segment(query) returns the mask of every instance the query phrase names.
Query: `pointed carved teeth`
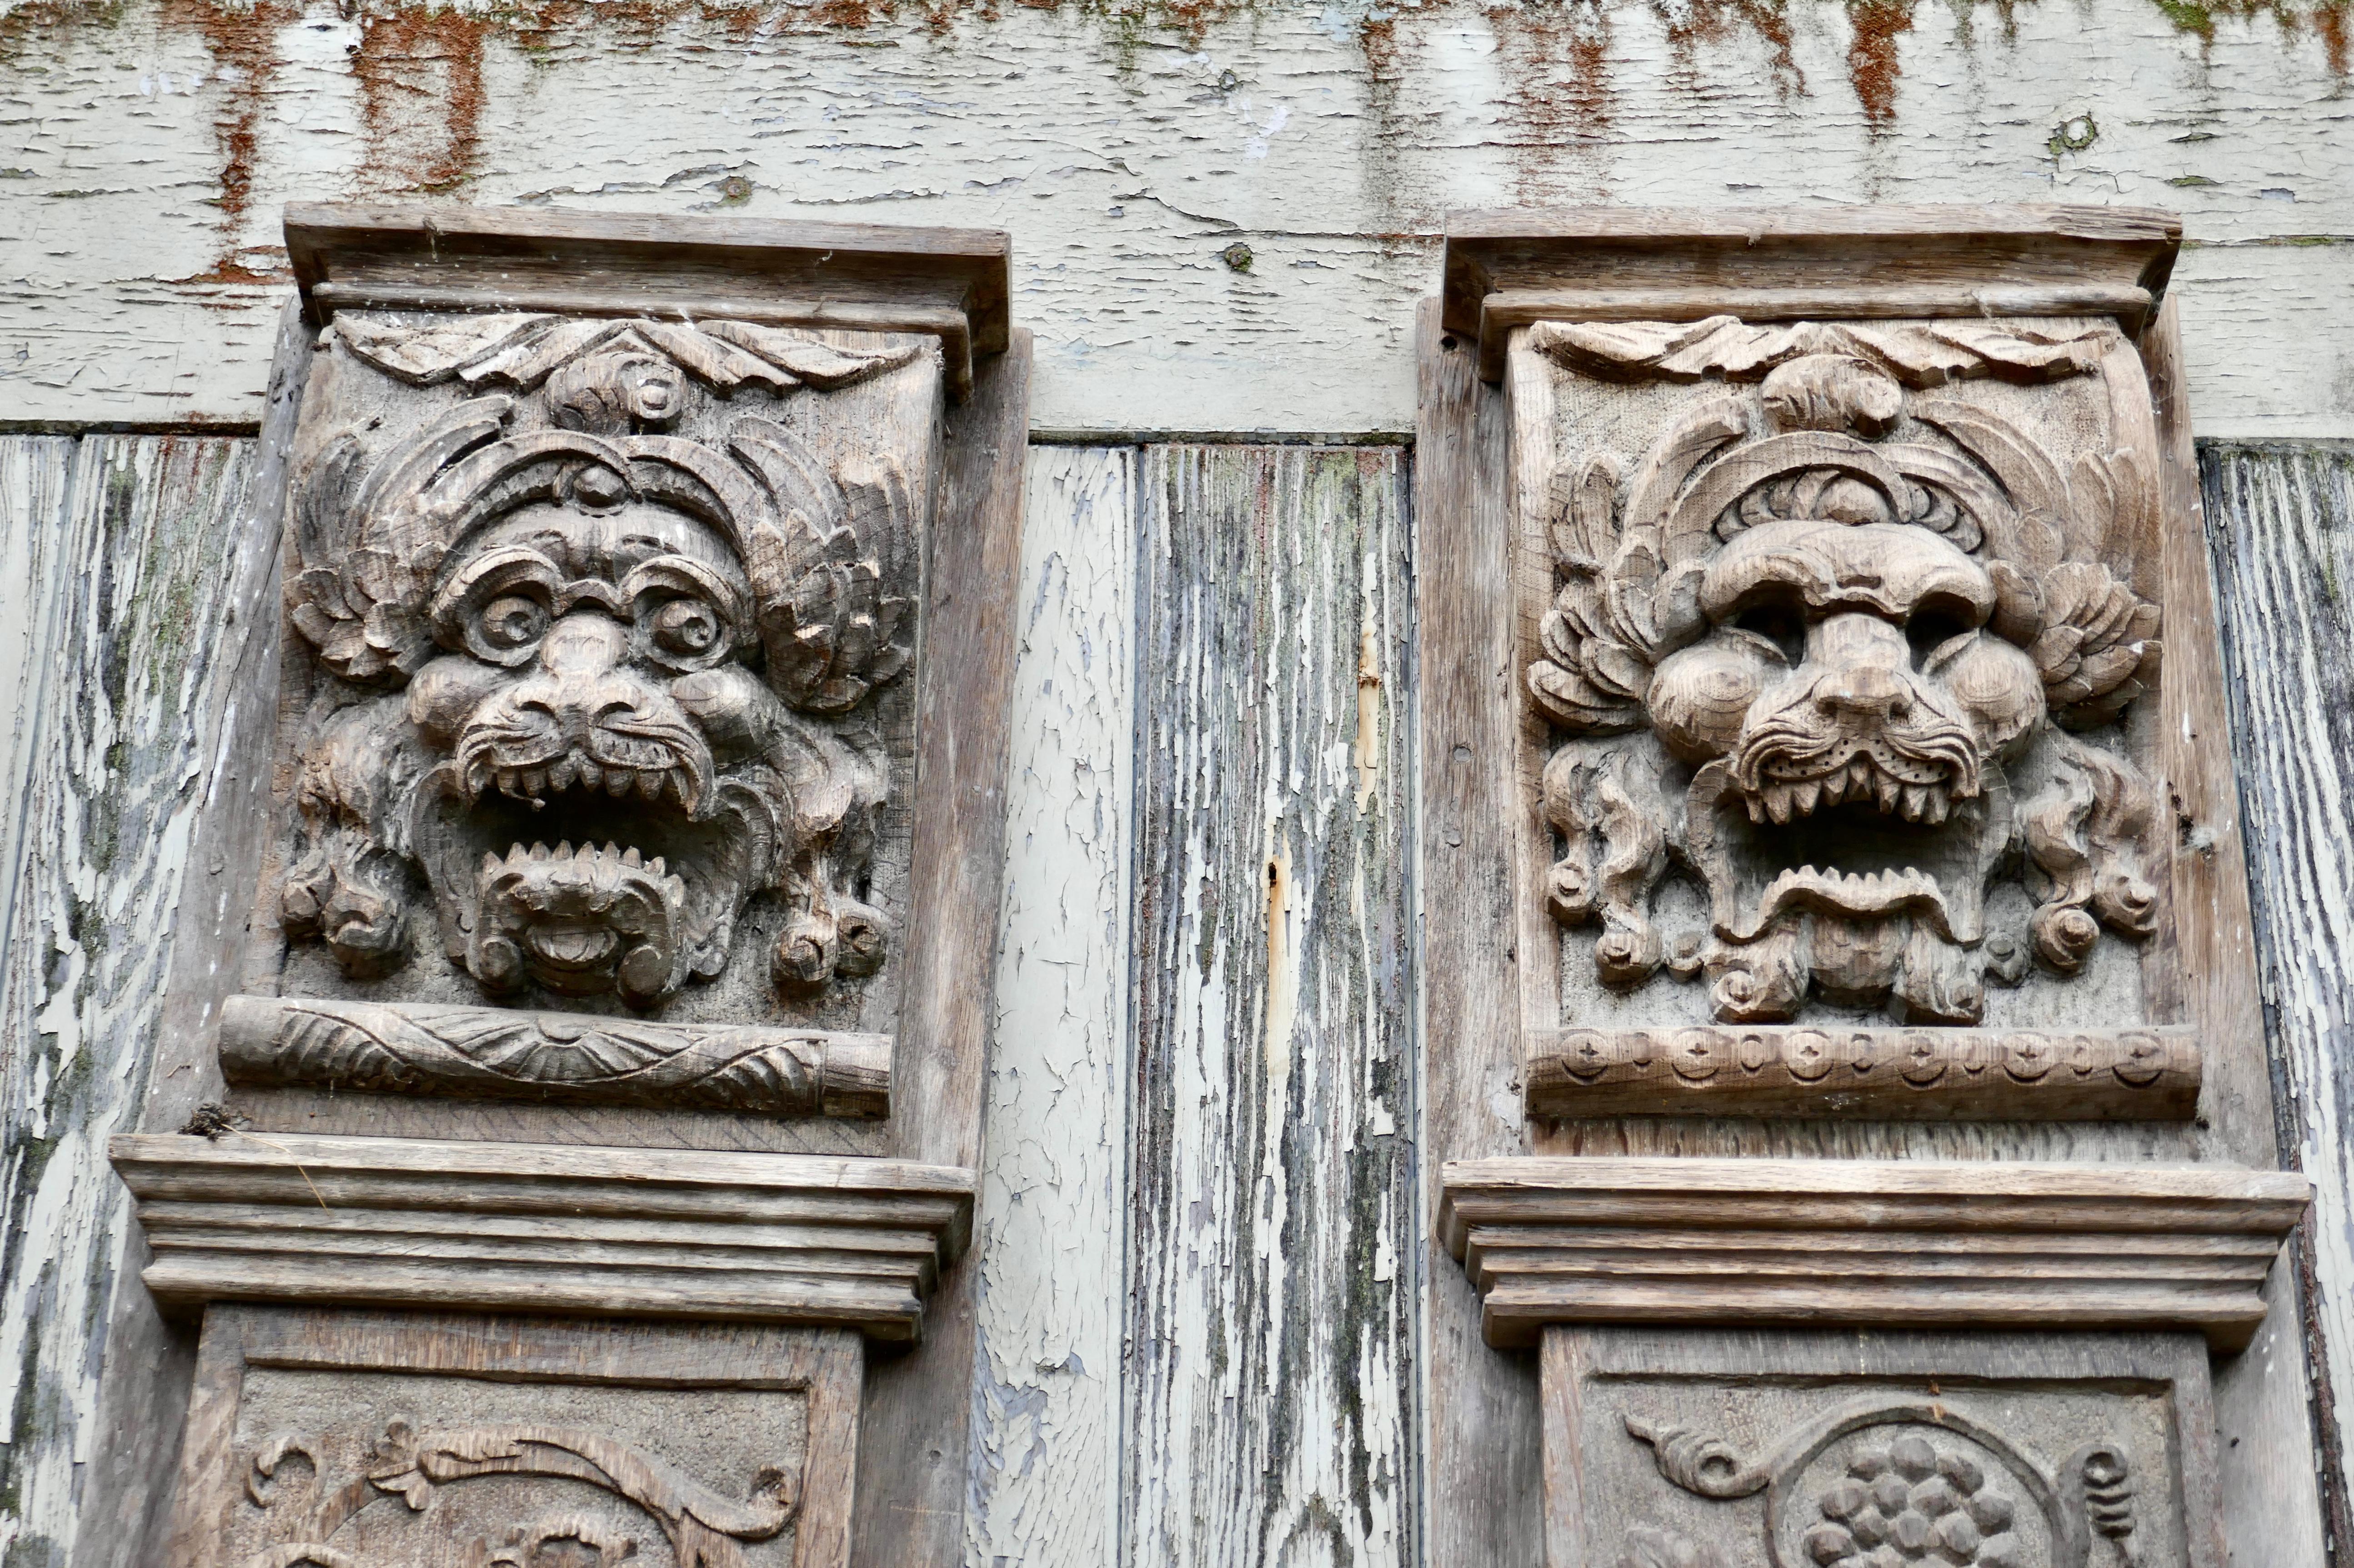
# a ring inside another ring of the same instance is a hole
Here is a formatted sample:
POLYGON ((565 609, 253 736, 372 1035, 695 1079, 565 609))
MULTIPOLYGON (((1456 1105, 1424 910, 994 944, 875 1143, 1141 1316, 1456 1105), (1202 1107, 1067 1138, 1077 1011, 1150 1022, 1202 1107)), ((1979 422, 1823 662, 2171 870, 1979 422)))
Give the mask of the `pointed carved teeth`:
POLYGON ((584 757, 579 759, 577 766, 578 782, 583 789, 592 792, 600 787, 601 779, 601 771, 598 764, 584 757))
POLYGON ((607 767, 603 774, 603 786, 610 796, 617 799, 626 796, 637 783, 638 777, 632 770, 619 767, 607 767))
POLYGON ((638 775, 636 781, 637 788, 642 797, 650 801, 658 800, 662 794, 665 777, 663 773, 649 771, 638 775))
POLYGON ((642 858, 638 850, 633 846, 620 852, 620 856, 623 865, 636 870, 642 866, 642 858))

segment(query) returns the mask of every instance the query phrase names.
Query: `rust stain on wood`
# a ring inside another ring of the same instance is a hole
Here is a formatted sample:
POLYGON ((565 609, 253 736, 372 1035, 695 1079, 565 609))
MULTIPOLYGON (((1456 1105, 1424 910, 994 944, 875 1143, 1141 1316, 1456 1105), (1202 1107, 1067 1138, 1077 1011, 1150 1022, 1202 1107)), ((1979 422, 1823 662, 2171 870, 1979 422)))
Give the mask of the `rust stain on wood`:
POLYGON ((1882 133, 1893 124, 1896 115, 1896 98, 1902 72, 1897 39, 1913 29, 1912 0, 1851 0, 1848 9, 1854 32, 1848 54, 1850 81, 1872 133, 1882 133))
POLYGON ((300 16, 299 5, 280 0, 235 6, 217 0, 168 0, 162 16, 164 26, 189 28, 201 37, 215 63, 217 76, 224 84, 214 120, 222 164, 217 198, 219 247, 211 269, 178 281, 193 283, 247 284, 268 282, 285 274, 282 268, 258 269, 249 264, 240 240, 251 202, 260 126, 279 66, 276 31, 300 16))
POLYGON ((435 195, 458 189, 473 175, 480 152, 480 129, 485 100, 482 71, 484 38, 495 24, 490 17, 448 10, 413 10, 367 16, 352 68, 361 88, 361 117, 367 147, 360 179, 378 188, 435 195))

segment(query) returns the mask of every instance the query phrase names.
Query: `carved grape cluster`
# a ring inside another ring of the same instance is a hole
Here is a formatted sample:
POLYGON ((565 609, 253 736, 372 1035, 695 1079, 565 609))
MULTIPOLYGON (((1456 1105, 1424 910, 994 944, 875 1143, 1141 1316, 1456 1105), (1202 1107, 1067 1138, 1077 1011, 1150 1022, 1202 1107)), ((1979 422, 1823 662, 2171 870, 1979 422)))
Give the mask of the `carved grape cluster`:
POLYGON ((1803 1538, 1808 1561, 1822 1568, 1903 1568, 1916 1563, 1977 1568, 2019 1568, 2024 1561, 2018 1538, 2011 1532, 2015 1504, 1991 1484, 1980 1467, 1965 1454, 1940 1451, 1920 1435, 1905 1435, 1882 1448, 1866 1448, 1857 1454, 1844 1477, 1825 1490, 1817 1504, 1823 1519, 1803 1538))

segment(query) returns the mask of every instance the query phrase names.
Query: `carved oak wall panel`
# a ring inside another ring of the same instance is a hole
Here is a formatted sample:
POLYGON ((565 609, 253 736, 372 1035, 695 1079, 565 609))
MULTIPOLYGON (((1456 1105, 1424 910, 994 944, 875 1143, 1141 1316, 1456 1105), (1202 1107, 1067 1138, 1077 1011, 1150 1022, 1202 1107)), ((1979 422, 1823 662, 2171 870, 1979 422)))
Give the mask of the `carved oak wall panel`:
POLYGON ((1636 1568, 1872 1568, 1924 1563, 1969 1568, 2218 1568, 2223 1559, 2213 1526, 2211 1419, 2204 1351, 2195 1339, 2105 1336, 2032 1348, 1962 1336, 1701 1335, 1670 1341, 1640 1330, 1553 1329, 1543 1346, 1545 1427, 1561 1457, 1547 1472, 1551 1561, 1636 1568))
POLYGON ((835 1568, 846 1561, 848 1498, 854 1465, 861 1347, 854 1332, 639 1325, 592 1330, 545 1319, 400 1318, 271 1308, 217 1308, 207 1319, 173 1559, 195 1568, 835 1568))

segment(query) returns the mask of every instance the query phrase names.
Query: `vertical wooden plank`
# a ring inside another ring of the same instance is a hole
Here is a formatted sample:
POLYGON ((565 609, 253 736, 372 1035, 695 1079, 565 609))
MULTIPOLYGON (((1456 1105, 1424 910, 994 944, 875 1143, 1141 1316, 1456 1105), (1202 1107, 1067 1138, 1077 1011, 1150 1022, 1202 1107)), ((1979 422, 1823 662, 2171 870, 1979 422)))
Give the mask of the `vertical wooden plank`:
POLYGON ((1515 929, 1512 649, 1507 583, 1507 412, 1503 397, 1478 381, 1473 347, 1441 333, 1436 300, 1421 307, 1417 337, 1421 386, 1416 458, 1416 554, 1420 577, 1420 784, 1425 805, 1417 880, 1424 959, 1421 1109, 1422 1207, 1418 1242, 1427 1276, 1427 1562, 1533 1568, 1543 1563, 1538 1377, 1532 1356, 1491 1351, 1481 1340, 1478 1294, 1437 1238, 1439 1170, 1443 1160, 1523 1153, 1517 1055, 1520 991, 1516 957, 1502 935, 1515 929))
MULTIPOLYGON (((170 938, 169 977, 149 1048, 148 1091, 138 1112, 141 1131, 179 1128, 201 1102, 223 1097, 216 1048, 219 1007, 237 986, 267 831, 279 660, 279 557, 292 439, 313 355, 313 336, 292 297, 285 302, 250 482, 219 541, 224 583, 217 620, 225 662, 197 706, 183 716, 205 775, 189 834, 189 871, 170 938)), ((197 1348, 193 1325, 166 1323, 143 1288, 115 1291, 100 1387, 97 1443, 83 1478, 77 1568, 129 1568, 151 1561, 169 1524, 170 1498, 152 1478, 170 1472, 181 1436, 197 1348)), ((121 1273, 127 1279, 147 1261, 144 1239, 129 1237, 121 1273)))
POLYGON ((254 442, 236 439, 90 437, 78 445, 67 514, 34 548, 57 553, 58 567, 37 567, 30 582, 57 596, 27 671, 39 694, 18 706, 33 726, 13 810, 22 813, 0 971, 0 1036, 6 1044, 0 1171, 5 1171, 5 1285, 0 1285, 0 1363, 11 1383, 6 1484, 10 1561, 59 1561, 72 1546, 83 1474, 101 1436, 96 1413, 107 1322, 128 1272, 129 1202, 104 1159, 107 1136, 134 1128, 145 1090, 192 850, 214 760, 202 723, 237 668, 242 632, 227 620, 235 535, 254 471, 254 442))
POLYGON ((1008 785, 1007 864, 985 1128, 985 1164, 975 1224, 979 1330, 966 1561, 976 1568, 1102 1568, 1115 1560, 1118 1540, 1121 1305, 1124 1277, 1127 1057, 1135 676, 1135 448, 1033 448, 1028 461, 1008 785))
MULTIPOLYGON (((2186 1022, 2200 1027, 2208 1055, 2201 1137, 2212 1157, 2256 1168, 2277 1168, 2281 1153, 2258 986, 2258 964, 2212 565, 2210 559, 2180 356, 2179 296, 2168 296, 2140 344, 2158 418, 2168 643, 2160 686, 2158 751, 2177 827, 2171 892, 2186 1022)), ((2213 1405, 2219 1424, 2218 1477, 2225 1535, 2240 1563, 2318 1563, 2326 1552, 2307 1404, 2307 1377, 2297 1330, 2295 1260, 2284 1258, 2266 1279, 2267 1319, 2249 1349, 2216 1366, 2213 1405)))
MULTIPOLYGON (((964 652, 960 662, 921 662, 917 787, 932 804, 920 815, 914 852, 905 1000, 894 1070, 893 1153, 903 1159, 971 1168, 979 1165, 1002 877, 1008 739, 1004 724, 960 724, 962 715, 1003 716, 1015 660, 1014 617, 1004 612, 1001 586, 1013 581, 1021 565, 1023 466, 1026 456, 1031 337, 1017 328, 1006 352, 981 362, 972 396, 949 412, 938 518, 928 577, 927 635, 964 652)), ((969 1260, 947 1272, 927 1309, 925 1341, 907 1351, 870 1355, 861 1432, 853 1562, 856 1568, 949 1568, 962 1559, 969 1494, 967 1460, 974 1361, 977 1267, 969 1260)))
POLYGON ((2313 1358, 2327 1520, 2341 1549, 2354 1535, 2345 1441, 2354 1400, 2354 1236, 2345 1219, 2354 1209, 2354 1025, 2348 1001, 2354 994, 2354 446, 2222 443, 2201 452, 2201 472, 2220 607, 2267 1022, 2283 1088, 2282 1136, 2317 1187, 2316 1217, 2299 1234, 2303 1317, 2313 1358))
POLYGON ((1141 505, 1135 1092, 1123 1562, 1138 1564, 1383 1564, 1414 1561, 1416 1534, 1416 1233, 1408 909, 1410 652, 1405 475, 1394 449, 1148 448, 1141 505))

